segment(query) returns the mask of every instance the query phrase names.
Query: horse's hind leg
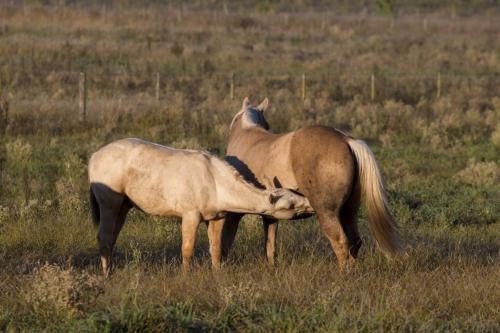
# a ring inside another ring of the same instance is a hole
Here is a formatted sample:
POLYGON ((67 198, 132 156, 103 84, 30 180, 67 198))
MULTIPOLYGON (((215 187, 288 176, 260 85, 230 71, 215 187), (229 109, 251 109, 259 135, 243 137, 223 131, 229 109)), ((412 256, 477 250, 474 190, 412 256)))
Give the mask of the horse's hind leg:
POLYGON ((357 214, 359 209, 360 203, 360 193, 359 186, 356 186, 349 199, 345 203, 342 208, 340 212, 340 220, 344 231, 346 235, 348 240, 349 252, 353 258, 357 258, 359 250, 362 245, 362 241, 359 234, 357 223, 357 214))
POLYGON ((124 200, 124 195, 112 191, 108 191, 105 193, 100 193, 99 197, 98 197, 100 209, 100 221, 98 234, 99 250, 101 260, 101 264, 104 276, 108 277, 111 267, 111 257, 115 239, 114 235, 116 226, 120 215, 120 211, 124 200))
POLYGON ((334 251, 338 259, 341 270, 351 265, 354 259, 350 254, 349 249, 349 242, 346 234, 343 228, 338 215, 338 211, 328 210, 318 210, 317 213, 319 223, 322 230, 329 240, 334 251))
POLYGON ((112 247, 113 249, 115 245, 119 234, 125 222, 126 218, 127 215, 129 211, 133 206, 128 199, 129 198, 125 198, 120 209, 115 225, 114 231, 113 234, 113 240, 112 247))

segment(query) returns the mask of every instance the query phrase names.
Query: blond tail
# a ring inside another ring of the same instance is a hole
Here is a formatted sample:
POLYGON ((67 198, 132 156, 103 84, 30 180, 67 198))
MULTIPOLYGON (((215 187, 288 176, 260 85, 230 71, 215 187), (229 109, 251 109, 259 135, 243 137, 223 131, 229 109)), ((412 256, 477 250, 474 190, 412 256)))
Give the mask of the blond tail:
POLYGON ((358 172, 361 189, 367 212, 370 229, 374 235, 379 248, 386 254, 392 256, 396 254, 402 250, 402 244, 395 220, 389 209, 381 176, 376 160, 372 152, 365 142, 357 140, 348 137, 347 142, 351 149, 356 159, 358 166, 358 172))

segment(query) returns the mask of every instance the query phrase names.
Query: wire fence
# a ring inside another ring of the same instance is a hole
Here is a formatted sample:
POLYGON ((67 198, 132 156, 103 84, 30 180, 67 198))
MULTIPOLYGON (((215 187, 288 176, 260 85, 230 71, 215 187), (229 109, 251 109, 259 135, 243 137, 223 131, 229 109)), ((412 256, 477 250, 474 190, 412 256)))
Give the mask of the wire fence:
MULTIPOLYGON (((245 86, 256 85, 264 85, 266 90, 284 88, 294 92, 295 96, 303 101, 319 91, 344 85, 346 76, 355 83, 355 92, 364 95, 369 101, 374 102, 390 95, 398 95, 394 90, 415 89, 410 83, 422 83, 421 94, 428 98, 440 98, 447 93, 445 87, 457 82, 464 83, 470 88, 476 84, 489 91, 490 95, 497 95, 500 81, 500 73, 470 73, 449 71, 424 71, 417 73, 399 71, 379 70, 373 72, 363 71, 346 71, 334 70, 287 73, 273 73, 267 74, 256 72, 249 73, 241 71, 200 74, 186 74, 174 75, 165 72, 121 71, 107 71, 99 73, 95 71, 49 70, 41 69, 36 71, 36 75, 41 81, 42 86, 48 81, 57 81, 59 85, 64 85, 76 98, 75 105, 78 105, 79 117, 82 121, 87 120, 89 100, 89 90, 110 90, 126 92, 137 91, 145 92, 158 102, 165 98, 165 86, 170 85, 178 86, 183 82, 201 82, 208 80, 216 84, 222 95, 232 100, 236 98, 236 91, 244 90, 245 86)), ((0 78, 0 96, 21 83, 0 78)), ((26 73, 23 85, 29 87, 34 78, 26 73)))

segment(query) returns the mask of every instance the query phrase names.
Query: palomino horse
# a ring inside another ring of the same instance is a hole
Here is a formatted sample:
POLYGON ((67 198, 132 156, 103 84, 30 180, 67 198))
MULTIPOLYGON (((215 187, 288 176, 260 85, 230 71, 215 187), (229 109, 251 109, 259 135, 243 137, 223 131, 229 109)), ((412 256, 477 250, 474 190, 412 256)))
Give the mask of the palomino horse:
MULTIPOLYGON (((381 250, 388 255, 393 255, 400 251, 402 247, 394 220, 388 207, 380 173, 373 153, 363 141, 357 140, 333 128, 322 126, 308 126, 286 134, 274 134, 269 131, 269 126, 264 116, 269 104, 267 98, 257 107, 250 106, 246 97, 241 110, 235 115, 231 123, 226 160, 237 168, 248 180, 258 184, 292 189, 306 196, 316 212, 320 227, 329 240, 342 268, 354 262, 362 243, 358 232, 356 216, 362 196, 366 205, 369 225, 381 250)), ((227 214, 222 233, 222 254, 226 256, 233 242, 239 222, 243 214, 227 214)), ((274 263, 277 223, 275 219, 263 217, 267 259, 270 263, 274 263)))
POLYGON ((208 232, 213 266, 220 267, 220 231, 213 233, 217 226, 215 220, 220 220, 226 212, 253 213, 288 219, 296 215, 312 210, 307 199, 288 190, 282 189, 265 190, 257 188, 248 182, 228 163, 204 151, 174 149, 137 139, 123 139, 107 145, 93 154, 89 163, 90 199, 94 224, 99 225, 98 237, 102 268, 105 276, 109 275, 112 251, 129 210, 135 205, 146 213, 162 216, 182 217, 182 256, 184 269, 188 268, 195 244, 196 232, 201 221, 211 221, 208 232))

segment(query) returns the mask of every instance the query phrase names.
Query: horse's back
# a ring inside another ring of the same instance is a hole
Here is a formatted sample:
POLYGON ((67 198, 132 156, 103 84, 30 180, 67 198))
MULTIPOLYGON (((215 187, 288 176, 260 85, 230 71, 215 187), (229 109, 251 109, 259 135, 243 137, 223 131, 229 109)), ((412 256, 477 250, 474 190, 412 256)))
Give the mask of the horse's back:
POLYGON ((211 167, 210 160, 214 157, 205 152, 172 148, 138 139, 131 138, 119 140, 106 145, 92 155, 89 164, 89 179, 93 188, 99 185, 99 188, 125 195, 144 211, 157 215, 178 215, 176 207, 191 206, 196 197, 200 195, 196 189, 211 179, 211 167))
POLYGON ((109 187, 116 192, 124 192, 127 181, 130 177, 131 170, 146 170, 159 163, 159 161, 166 159, 172 154, 171 149, 166 147, 135 138, 128 138, 112 142, 102 147, 91 156, 89 163, 89 181, 92 183, 102 183, 109 187))
POLYGON ((308 126, 295 131, 293 137, 290 150, 290 159, 300 192, 308 197, 313 205, 340 206, 339 203, 345 202, 350 194, 355 181, 356 167, 354 159, 346 140, 346 135, 336 129, 324 126, 308 126))

